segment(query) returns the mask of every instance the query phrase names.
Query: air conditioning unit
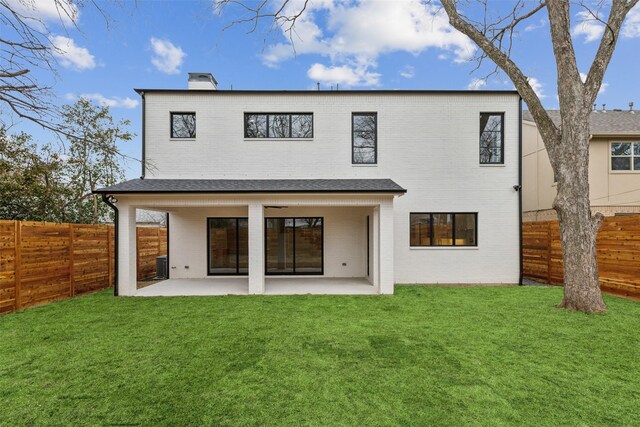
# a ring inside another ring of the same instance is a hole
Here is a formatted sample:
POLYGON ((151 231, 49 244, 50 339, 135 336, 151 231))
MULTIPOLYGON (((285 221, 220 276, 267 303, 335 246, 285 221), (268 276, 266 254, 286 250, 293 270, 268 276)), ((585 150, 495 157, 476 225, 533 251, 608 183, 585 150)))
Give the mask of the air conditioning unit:
POLYGON ((166 255, 164 256, 160 256, 156 257, 156 278, 160 278, 164 279, 168 278, 168 273, 167 257, 166 255))

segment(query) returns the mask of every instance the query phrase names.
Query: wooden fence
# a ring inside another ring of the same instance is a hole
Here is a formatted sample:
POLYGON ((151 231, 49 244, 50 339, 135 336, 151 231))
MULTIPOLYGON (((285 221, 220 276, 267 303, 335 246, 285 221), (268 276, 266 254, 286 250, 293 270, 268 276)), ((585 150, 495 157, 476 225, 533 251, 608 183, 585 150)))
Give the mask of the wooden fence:
MULTIPOLYGON (((640 216, 613 216, 604 218, 602 226, 597 237, 597 248, 601 290, 623 296, 640 297, 640 216)), ((533 279, 556 285, 563 285, 563 265, 559 226, 558 221, 542 221, 523 223, 523 258, 524 276, 533 279)))
MULTIPOLYGON (((10 221, 0 220, 0 314, 31 306, 47 303, 56 300, 111 287, 114 280, 114 227, 107 225, 64 224, 59 223, 10 221)), ((140 279, 155 275, 155 256, 166 254, 166 229, 157 227, 137 227, 137 245, 145 255, 138 255, 138 274, 140 279)))
POLYGON ((139 281, 156 275, 156 257, 167 254, 167 237, 166 228, 156 227, 137 227, 136 239, 137 255, 137 276, 139 281))

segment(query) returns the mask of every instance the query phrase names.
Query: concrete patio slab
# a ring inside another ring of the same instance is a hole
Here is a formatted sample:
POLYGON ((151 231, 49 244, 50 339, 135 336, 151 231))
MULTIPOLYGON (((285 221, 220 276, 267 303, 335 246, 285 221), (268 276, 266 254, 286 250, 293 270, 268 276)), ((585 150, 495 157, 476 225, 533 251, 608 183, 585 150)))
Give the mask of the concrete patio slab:
POLYGON ((245 277, 237 278, 213 278, 191 279, 172 279, 164 280, 155 284, 137 290, 135 296, 199 296, 244 295, 248 295, 248 279, 245 277))
POLYGON ((304 294, 327 295, 363 295, 378 294, 378 290, 364 278, 335 278, 313 277, 269 277, 265 279, 266 285, 265 295, 299 295, 304 294))
MULTIPOLYGON (((266 277, 265 282, 265 295, 301 295, 306 294, 329 295, 369 295, 378 294, 378 290, 364 278, 335 278, 313 277, 266 277)), ((197 279, 168 279, 137 290, 135 296, 151 297, 158 296, 210 296, 233 295, 248 295, 248 277, 212 277, 197 279)))

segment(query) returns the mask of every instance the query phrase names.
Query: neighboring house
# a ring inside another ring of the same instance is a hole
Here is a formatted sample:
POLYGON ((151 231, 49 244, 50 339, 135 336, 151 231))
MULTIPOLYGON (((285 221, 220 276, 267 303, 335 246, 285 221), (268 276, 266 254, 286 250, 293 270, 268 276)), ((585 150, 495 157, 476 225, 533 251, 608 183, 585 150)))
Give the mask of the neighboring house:
POLYGON ((136 221, 138 226, 155 227, 166 227, 166 214, 162 212, 140 209, 138 209, 136 213, 136 221))
MULTIPOLYGON (((595 110, 591 112, 590 119, 589 181, 592 212, 598 211, 608 216, 619 214, 640 214, 640 112, 625 110, 595 110)), ((534 120, 528 111, 523 111, 523 221, 533 221, 558 219, 552 206, 556 193, 556 183, 547 152, 534 120)), ((560 124, 560 115, 558 110, 547 110, 555 124, 560 124)))
POLYGON ((370 287, 368 293, 392 294, 395 283, 518 283, 520 276, 520 149, 521 101, 516 91, 301 91, 217 90, 217 83, 209 73, 190 73, 188 90, 136 89, 142 98, 143 124, 143 177, 97 191, 118 210, 118 288, 121 295, 135 295, 135 208, 169 212, 169 271, 171 279, 210 279, 212 286, 240 275, 250 294, 268 293, 272 277, 293 276, 301 289, 316 276, 330 278, 357 278, 370 287))

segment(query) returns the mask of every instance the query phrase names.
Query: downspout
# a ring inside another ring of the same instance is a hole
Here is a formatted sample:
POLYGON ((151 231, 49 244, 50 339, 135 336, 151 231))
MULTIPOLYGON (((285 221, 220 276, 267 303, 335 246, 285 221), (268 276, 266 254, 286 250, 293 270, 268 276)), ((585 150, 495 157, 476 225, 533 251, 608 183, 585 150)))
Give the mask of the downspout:
POLYGON ((523 206, 522 172, 523 165, 522 158, 522 130, 523 132, 522 123, 522 96, 519 99, 519 119, 518 124, 519 128, 518 143, 518 185, 519 189, 518 193, 519 201, 519 263, 519 286, 523 286, 523 212, 522 214, 523 206))
POLYGON ((146 159, 146 144, 145 131, 146 127, 145 123, 146 119, 145 109, 145 95, 144 91, 140 91, 142 107, 141 106, 142 114, 142 120, 141 143, 142 147, 141 162, 141 166, 142 170, 140 179, 145 179, 146 159))
POLYGON ((170 279, 170 225, 170 216, 168 212, 166 214, 166 222, 167 244, 167 264, 166 279, 170 279))
POLYGON ((118 201, 114 197, 114 196, 103 193, 102 196, 102 201, 112 208, 114 212, 114 296, 118 296, 118 272, 119 256, 118 258, 119 250, 119 213, 118 209, 114 203, 118 201))

